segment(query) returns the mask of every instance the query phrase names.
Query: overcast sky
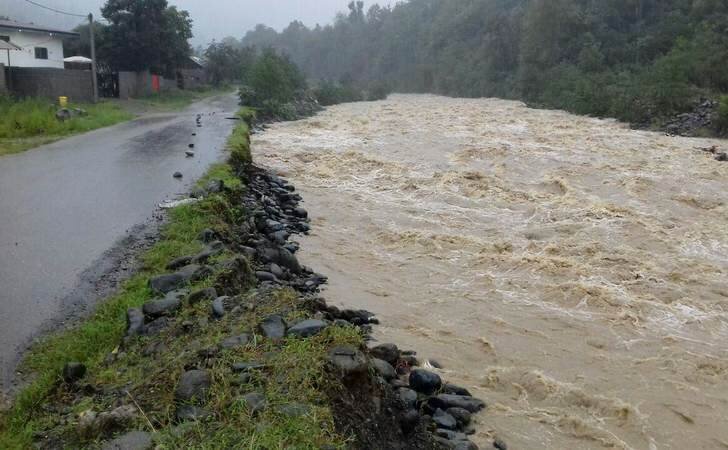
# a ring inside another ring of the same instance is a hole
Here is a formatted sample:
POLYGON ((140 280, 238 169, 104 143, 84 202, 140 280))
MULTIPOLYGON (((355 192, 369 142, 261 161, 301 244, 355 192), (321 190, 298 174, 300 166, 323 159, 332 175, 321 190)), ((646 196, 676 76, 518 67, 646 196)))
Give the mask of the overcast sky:
MULTIPOLYGON (((205 45, 214 39, 219 40, 225 36, 241 37, 257 24, 263 23, 279 30, 294 20, 300 20, 311 27, 317 23, 324 24, 331 23, 337 11, 345 11, 350 0, 168 0, 170 4, 175 5, 182 9, 189 11, 194 22, 194 31, 193 46, 205 45)), ((18 21, 33 22, 40 25, 72 28, 79 23, 79 18, 70 17, 44 10, 23 0, 0 0, 0 16, 7 16, 18 21)), ((106 0, 33 0, 34 2, 72 13, 85 14, 92 12, 96 16, 100 15, 99 10, 106 0)), ((388 4, 390 0, 366 1, 366 8, 375 3, 388 4)))

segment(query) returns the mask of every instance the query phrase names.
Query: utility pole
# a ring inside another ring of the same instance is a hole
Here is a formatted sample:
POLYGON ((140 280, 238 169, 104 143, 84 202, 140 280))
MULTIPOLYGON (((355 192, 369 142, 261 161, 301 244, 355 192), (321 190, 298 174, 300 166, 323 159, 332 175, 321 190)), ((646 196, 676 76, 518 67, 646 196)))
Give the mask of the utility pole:
POLYGON ((95 41, 94 25, 93 18, 93 14, 89 13, 88 17, 89 21, 89 26, 90 42, 92 77, 93 95, 94 103, 98 103, 98 89, 97 66, 96 62, 95 41))

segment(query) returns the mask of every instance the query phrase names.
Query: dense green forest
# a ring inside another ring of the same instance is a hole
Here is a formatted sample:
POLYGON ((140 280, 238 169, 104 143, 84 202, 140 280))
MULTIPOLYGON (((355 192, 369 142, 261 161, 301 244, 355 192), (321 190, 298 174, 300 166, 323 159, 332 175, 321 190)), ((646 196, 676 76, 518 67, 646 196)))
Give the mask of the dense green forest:
POLYGON ((365 6, 364 2, 351 2, 348 13, 339 14, 332 25, 309 28, 295 21, 280 33, 261 24, 240 40, 226 39, 226 46, 274 48, 283 52, 311 78, 334 81, 344 86, 370 86, 376 82, 398 92, 426 92, 465 97, 497 97, 521 99, 533 105, 560 108, 583 114, 615 117, 635 123, 645 123, 690 109, 700 96, 715 98, 728 91, 728 3, 724 0, 411 0, 392 7, 365 6))

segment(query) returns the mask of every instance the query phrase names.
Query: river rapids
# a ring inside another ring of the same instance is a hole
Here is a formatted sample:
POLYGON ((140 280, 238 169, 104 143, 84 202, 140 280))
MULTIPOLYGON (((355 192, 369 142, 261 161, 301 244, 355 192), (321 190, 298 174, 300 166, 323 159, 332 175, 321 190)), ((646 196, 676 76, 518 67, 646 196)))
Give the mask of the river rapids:
POLYGON ((530 108, 519 102, 491 99, 455 99, 424 95, 394 95, 385 101, 338 105, 306 120, 276 124, 254 138, 254 157, 259 164, 289 178, 301 191, 314 224, 312 235, 302 239, 301 261, 330 277, 325 296, 331 303, 372 310, 383 321, 374 338, 417 350, 420 357, 438 360, 445 379, 468 387, 490 406, 477 418, 475 442, 488 449, 495 435, 515 449, 728 449, 728 164, 718 162, 696 147, 727 146, 723 141, 669 137, 658 133, 632 130, 618 122, 530 108))

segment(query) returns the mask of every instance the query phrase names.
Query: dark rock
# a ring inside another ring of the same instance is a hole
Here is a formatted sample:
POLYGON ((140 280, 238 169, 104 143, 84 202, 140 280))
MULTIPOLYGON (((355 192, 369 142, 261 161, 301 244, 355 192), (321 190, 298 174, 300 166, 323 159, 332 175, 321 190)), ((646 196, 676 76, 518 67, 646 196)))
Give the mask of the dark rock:
POLYGON ((471 413, 475 413, 485 408, 486 406, 484 402, 473 397, 449 394, 440 394, 432 397, 428 400, 428 405, 434 409, 439 408, 446 410, 450 408, 463 408, 471 413))
POLYGON ((251 415, 255 415, 262 411, 266 408, 267 404, 266 399, 264 395, 256 392, 252 392, 254 393, 249 393, 242 396, 241 399, 246 408, 250 413, 251 415))
POLYGON ((240 249, 248 260, 252 260, 255 256, 257 252, 254 248, 245 246, 240 249))
POLYGON ((336 346, 328 353, 328 360, 333 368, 340 376, 345 378, 351 376, 366 373, 368 365, 367 360, 363 353, 353 347, 347 346, 336 346))
POLYGON ((507 450, 508 448, 506 443, 502 440, 498 438, 496 438, 493 442, 493 447, 499 450, 507 450))
POLYGON ((166 328, 169 324, 168 318, 163 316, 154 320, 148 324, 144 328, 144 334, 148 336, 155 335, 159 333, 166 328))
MULTIPOLYGON (((439 390, 442 384, 440 376, 435 373, 420 369, 415 369, 410 374, 409 381, 410 387, 416 391, 427 395, 431 395, 439 390)), ((458 405, 450 405, 453 406, 460 406, 458 405)))
POLYGON ((182 374, 175 391, 175 399, 179 402, 189 402, 196 399, 201 400, 205 399, 211 384, 211 377, 208 371, 202 370, 191 370, 182 374))
POLYGON ((281 267, 274 263, 273 262, 270 266, 270 272, 278 278, 282 278, 285 274, 281 267))
POLYGON ((187 300, 189 305, 193 305, 203 301, 209 300, 213 300, 218 297, 217 292, 215 288, 207 288, 194 292, 190 294, 187 300))
POLYGON ((276 243, 280 245, 284 245, 287 241, 291 234, 284 230, 281 230, 276 232, 272 234, 272 238, 276 243))
POLYGON ((447 394, 451 394, 464 396, 471 397, 472 395, 467 389, 459 386, 448 383, 445 383, 442 388, 441 393, 447 394))
POLYGON ((406 435, 413 432, 417 427, 420 422, 421 417, 417 410, 409 409, 402 414, 399 419, 399 423, 402 430, 406 435))
POLYGON ((271 282, 275 282, 277 283, 279 281, 277 277, 273 274, 269 272, 261 271, 256 271, 255 274, 257 279, 262 282, 268 281, 271 282))
POLYGON ((462 408, 456 407, 451 408, 447 408, 446 412, 455 418, 460 428, 463 428, 471 423, 471 413, 467 410, 462 408))
POLYGON ((188 148, 194 148, 195 146, 195 144, 194 143, 190 143, 189 145, 188 143, 188 148))
POLYGON ((144 333, 144 314, 140 308, 131 308, 127 310, 127 329, 126 336, 130 337, 140 335, 144 333))
POLYGON ((372 364, 379 375, 387 381, 394 379, 396 376, 396 372, 393 366, 387 362, 383 360, 376 358, 372 358, 372 364))
POLYGON ((308 319, 298 323, 294 325, 288 329, 287 334, 290 335, 304 338, 313 336, 319 333, 328 326, 326 322, 316 319, 308 319))
POLYGON ((166 269, 169 270, 176 270, 189 264, 192 260, 192 256, 183 256, 178 258, 177 258, 167 264, 166 269))
POLYGON ((225 248, 223 243, 220 241, 214 241, 209 243, 206 248, 196 255, 191 258, 191 262, 198 263, 206 263, 210 258, 219 254, 223 252, 225 248))
POLYGON ((152 301, 145 303, 142 308, 143 312, 147 317, 156 318, 163 316, 170 315, 178 310, 181 306, 182 300, 188 293, 188 291, 172 291, 167 294, 164 299, 152 301))
POLYGON ((374 357, 387 362, 393 367, 396 367, 400 356, 400 352, 398 348, 395 344, 386 343, 377 346, 370 349, 370 354, 374 357))
POLYGON ((290 251, 283 247, 275 248, 268 247, 261 250, 260 255, 264 262, 275 263, 290 270, 293 274, 301 274, 302 269, 296 257, 290 251))
POLYGON ((718 162, 719 161, 723 162, 728 161, 728 153, 724 152, 720 153, 718 153, 715 158, 718 162))
POLYGON ((398 389, 398 395, 400 399, 407 409, 412 409, 416 408, 418 397, 417 393, 413 390, 406 388, 398 389))
POLYGON ((308 217, 308 213, 304 208, 298 207, 293 210, 293 211, 296 216, 300 218, 306 218, 308 217))
POLYGON ((437 409, 433 415, 432 418, 437 427, 442 429, 455 430, 457 427, 457 422, 455 418, 441 409, 437 409))
MULTIPOLYGON (((348 321, 355 325, 359 325, 368 324, 374 318, 374 314, 368 311, 364 310, 357 310, 345 309, 340 311, 337 311, 336 315, 340 318, 348 321)), ((377 356, 378 357, 387 361, 387 359, 377 356)))
MULTIPOLYGON (((467 441, 467 436, 463 433, 458 432, 443 428, 439 428, 435 430, 436 437, 437 436, 444 438, 450 441, 467 441)), ((459 442, 450 442, 448 446, 452 447, 456 446, 459 442)))
POLYGON ((219 319, 223 318, 225 314, 225 308, 224 301, 228 299, 228 297, 223 296, 219 297, 212 302, 211 309, 211 313, 214 318, 219 319))
POLYGON ((151 434, 149 433, 138 431, 132 431, 104 444, 101 450, 149 450, 153 448, 153 443, 151 434))
POLYGON ((149 280, 149 287, 154 293, 161 294, 165 294, 181 287, 186 283, 185 277, 178 273, 171 274, 166 274, 153 277, 149 280))
POLYGON ((180 172, 178 171, 173 174, 173 177, 179 179, 183 177, 183 174, 180 172))
POLYGON ((232 336, 227 338, 221 342, 220 347, 223 349, 232 349, 238 347, 247 345, 250 341, 250 336, 247 334, 243 334, 236 336, 232 336))
POLYGON ((193 405, 186 404, 178 406, 176 413, 176 418, 178 422, 191 421, 202 421, 209 418, 213 417, 213 413, 203 408, 198 407, 193 405))
POLYGON ((202 280, 212 274, 212 269, 209 267, 196 264, 190 264, 179 269, 175 274, 182 276, 184 282, 194 282, 202 280))
POLYGON ((260 332, 266 337, 273 340, 278 340, 282 339, 285 335, 286 331, 286 324, 282 317, 278 315, 272 315, 267 317, 260 323, 259 328, 260 332))
POLYGON ((295 418, 305 416, 311 412, 310 406, 304 404, 296 403, 292 403, 279 407, 279 412, 287 417, 291 417, 295 418))
POLYGON ((64 365, 62 372, 62 377, 65 382, 70 384, 75 382, 83 378, 87 370, 85 365, 81 363, 77 362, 69 362, 64 365))
POLYGON ((240 363, 234 363, 232 366, 232 370, 237 373, 242 372, 247 372, 255 370, 261 370, 266 366, 262 363, 258 362, 242 362, 240 363))
POLYGON ((217 237, 216 233, 212 230, 208 228, 201 231, 199 235, 198 234, 198 239, 204 243, 208 243, 214 241, 217 237))

